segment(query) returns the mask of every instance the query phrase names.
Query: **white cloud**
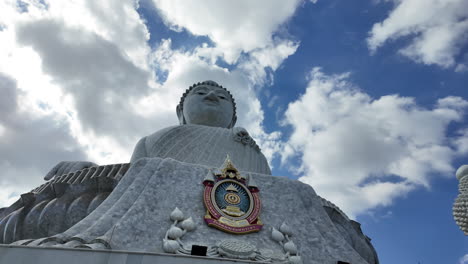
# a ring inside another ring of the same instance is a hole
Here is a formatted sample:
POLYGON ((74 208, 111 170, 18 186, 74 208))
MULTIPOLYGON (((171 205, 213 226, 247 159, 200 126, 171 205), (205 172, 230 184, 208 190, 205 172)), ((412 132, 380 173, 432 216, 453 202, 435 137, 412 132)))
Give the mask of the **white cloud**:
POLYGON ((367 40, 370 50, 374 52, 386 43, 390 41, 406 37, 410 38, 410 44, 400 50, 401 54, 417 62, 430 65, 433 64, 443 67, 453 67, 457 65, 457 57, 461 55, 462 49, 468 42, 468 2, 464 0, 451 0, 447 1, 433 0, 393 0, 395 7, 384 21, 375 24, 369 33, 370 35, 367 40))
POLYGON ((468 129, 466 129, 459 131, 459 135, 454 141, 455 148, 457 149, 460 154, 464 154, 468 153, 468 129))
POLYGON ((243 70, 249 77, 252 83, 256 83, 258 85, 263 85, 267 81, 273 82, 273 77, 268 75, 266 68, 269 68, 274 71, 279 67, 286 58, 295 53, 299 45, 299 44, 290 40, 277 40, 272 44, 267 46, 261 49, 256 49, 251 52, 247 58, 239 63, 239 68, 243 70))
MULTIPOLYGON (((54 83, 59 85, 63 94, 68 97, 71 105, 69 114, 80 137, 92 138, 96 141, 106 142, 121 148, 130 149, 140 135, 140 131, 147 131, 152 127, 151 118, 157 119, 157 116, 142 117, 132 107, 142 98, 151 94, 152 90, 149 85, 151 76, 150 72, 138 67, 129 60, 115 44, 104 39, 97 34, 73 27, 67 27, 54 20, 35 20, 37 21, 22 24, 17 30, 18 43, 32 47, 41 59, 42 71, 51 77, 54 83)), ((116 151, 111 160, 118 161, 125 161, 125 155, 116 151)), ((102 147, 107 149, 108 144, 102 147)), ((155 108, 161 110, 161 106, 155 108)))
POLYGON ((162 0, 152 0, 162 16, 166 24, 176 30, 180 30, 185 29, 191 33, 198 36, 207 36, 214 42, 219 53, 223 54, 224 59, 229 63, 235 63, 242 52, 249 52, 255 49, 271 46, 273 41, 272 34, 278 30, 279 26, 292 16, 301 2, 300 0, 285 1, 279 0, 249 1, 250 0, 228 1, 205 0, 203 1, 190 2, 177 0, 166 1, 162 0))
POLYGON ((464 256, 460 258, 459 263, 460 264, 468 264, 468 254, 464 255, 464 256))
POLYGON ((458 64, 455 69, 456 72, 467 72, 468 70, 468 66, 467 66, 464 64, 458 64))
MULTIPOLYGON (((2 152, 0 167, 5 173, 1 183, 2 190, 15 190, 15 195, 39 185, 46 171, 62 160, 89 160, 102 164, 128 161, 133 147, 137 139, 154 128, 153 124, 165 119, 158 115, 144 116, 135 111, 136 102, 150 96, 158 86, 151 80, 153 75, 149 61, 151 51, 147 42, 149 35, 145 25, 138 15, 134 1, 100 1, 96 3, 89 1, 74 1, 70 2, 56 1, 30 1, 23 10, 17 10, 16 1, 8 0, 0 3, 2 29, 0 33, 0 72, 15 83, 14 94, 18 95, 18 102, 11 115, 17 118, 2 122, 3 132, 0 138, 2 152)), ((0 205, 6 205, 5 201, 0 200, 0 205)), ((12 193, 5 193, 6 197, 10 197, 12 193)))
POLYGON ((319 194, 335 203, 352 216, 359 214, 376 207, 390 205, 395 198, 403 196, 417 186, 429 186, 429 179, 432 173, 438 173, 452 177, 453 171, 451 161, 458 153, 456 149, 446 145, 450 140, 446 134, 448 124, 462 119, 463 112, 468 106, 468 102, 458 97, 447 97, 439 100, 433 109, 427 109, 420 106, 412 98, 390 95, 374 99, 348 82, 349 74, 335 75, 326 75, 319 68, 315 68, 310 75, 310 81, 304 94, 296 101, 289 104, 284 122, 293 127, 293 132, 284 150, 283 160, 294 157, 299 158, 300 164, 298 170, 302 176, 300 180, 313 186, 319 194))
MULTIPOLYGON (((28 2, 25 12, 18 12, 15 1, 0 2, 2 12, 1 23, 6 26, 0 33, 0 71, 16 80, 18 89, 24 92, 24 99, 19 106, 33 115, 39 112, 46 113, 66 120, 72 134, 82 146, 86 147, 89 156, 99 163, 118 162, 126 161, 130 155, 128 151, 140 135, 135 124, 143 119, 131 108, 132 102, 149 93, 155 85, 151 81, 152 74, 149 70, 149 57, 150 49, 147 43, 149 36, 146 28, 135 9, 135 2, 130 0, 117 3, 110 1, 102 1, 95 3, 88 1, 71 1, 28 2), (105 153, 109 146, 113 146, 113 154, 105 153), (108 8, 112 8, 112 12, 108 12, 108 8)), ((145 125, 150 122, 140 122, 145 125)))
POLYGON ((34 185, 38 185, 42 182, 42 178, 47 171, 44 169, 60 160, 82 160, 86 158, 85 150, 71 134, 67 120, 50 114, 36 115, 21 110, 20 106, 23 101, 23 94, 16 88, 16 82, 9 77, 0 73, 0 114, 0 125, 2 128, 2 132, 0 136, 0 166, 2 170, 2 176, 0 179, 0 187, 2 191, 0 198, 0 207, 10 202, 19 194, 30 190, 34 185))

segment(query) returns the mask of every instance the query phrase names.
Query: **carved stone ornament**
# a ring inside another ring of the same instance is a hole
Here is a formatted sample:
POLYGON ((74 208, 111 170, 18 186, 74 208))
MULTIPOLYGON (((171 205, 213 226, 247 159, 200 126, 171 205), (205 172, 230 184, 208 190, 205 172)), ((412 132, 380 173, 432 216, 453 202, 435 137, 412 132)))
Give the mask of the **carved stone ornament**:
POLYGON ((225 240, 221 241, 218 245, 218 252, 221 256, 229 258, 238 259, 250 259, 254 261, 257 256, 257 250, 255 246, 247 242, 233 239, 228 239, 230 240, 225 240))
POLYGON ((181 240, 181 237, 185 235, 188 232, 195 230, 196 226, 191 217, 187 218, 186 219, 182 211, 176 207, 170 214, 170 218, 173 222, 169 229, 166 232, 166 234, 163 240, 163 248, 164 252, 169 253, 188 254, 191 252, 186 247, 181 240))
POLYGON ((228 155, 223 166, 217 173, 209 172, 203 183, 205 187, 203 200, 207 211, 204 220, 208 225, 229 233, 238 234, 243 234, 257 232, 261 229, 263 225, 259 218, 261 206, 259 191, 255 184, 249 184, 252 180, 244 178, 235 167, 228 155))
POLYGON ((243 145, 247 145, 252 147, 257 151, 259 152, 260 150, 259 146, 257 144, 254 139, 250 136, 246 129, 238 127, 236 127, 232 129, 234 133, 233 136, 234 140, 243 144, 243 145))
POLYGON ((290 226, 283 222, 279 229, 272 228, 271 238, 275 241, 281 245, 285 253, 283 256, 279 255, 280 256, 270 256, 271 259, 276 263, 301 264, 303 264, 302 259, 298 251, 297 247, 291 239, 292 234, 292 230, 290 226))

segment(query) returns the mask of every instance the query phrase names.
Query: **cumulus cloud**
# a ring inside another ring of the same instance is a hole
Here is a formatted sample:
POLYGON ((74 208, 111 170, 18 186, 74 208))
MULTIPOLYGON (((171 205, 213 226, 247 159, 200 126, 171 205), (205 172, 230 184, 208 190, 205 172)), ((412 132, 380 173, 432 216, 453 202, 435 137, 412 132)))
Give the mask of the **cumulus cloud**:
POLYGON ((458 57, 463 56, 463 48, 468 42, 468 2, 464 0, 443 1, 435 0, 393 0, 395 7, 384 21, 375 24, 370 32, 367 41, 370 50, 374 52, 387 42, 402 38, 409 38, 410 41, 408 45, 399 50, 401 54, 417 62, 430 65, 433 64, 446 68, 455 66, 457 71, 462 71, 466 68, 464 61, 459 61, 458 57))
POLYGON ((279 0, 251 1, 247 0, 235 1, 223 1, 207 0, 194 2, 153 0, 154 4, 168 26, 175 30, 180 30, 185 29, 194 35, 203 36, 207 36, 215 43, 217 51, 222 54, 224 59, 229 63, 235 63, 243 51, 247 53, 256 49, 267 47, 272 45, 273 41, 272 35, 278 30, 279 26, 292 16, 301 2, 300 0, 286 1, 279 0))
POLYGON ((374 99, 354 86, 348 80, 349 74, 333 75, 326 75, 318 67, 311 71, 309 85, 305 92, 297 101, 290 103, 285 114, 285 124, 292 125, 293 131, 283 151, 283 161, 296 157, 299 161, 298 171, 301 175, 300 180, 313 186, 319 194, 335 203, 352 216, 359 214, 376 207, 390 205, 395 198, 400 197, 419 186, 429 186, 430 174, 437 173, 451 177, 453 173, 451 162, 460 152, 448 146, 451 139, 446 136, 447 126, 452 122, 460 121, 468 104, 467 100, 457 97, 447 97, 439 100, 431 110, 418 105, 413 98, 390 95, 374 99))
POLYGON ((46 112, 67 120, 72 134, 78 139, 79 144, 87 148, 89 156, 97 162, 122 162, 127 160, 131 154, 129 150, 140 135, 141 131, 149 131, 151 117, 139 115, 133 107, 141 98, 150 94, 156 86, 151 80, 152 74, 149 62, 150 49, 147 43, 150 35, 135 9, 136 5, 134 1, 122 1, 118 4, 111 1, 101 1, 97 3, 90 1, 81 1, 65 2, 61 1, 39 2, 29 2, 19 11, 15 1, 8 0, 1 3, 2 16, 0 20, 6 26, 0 33, 0 72, 4 72, 16 80, 18 89, 24 92, 27 104, 23 105, 31 112, 46 112), (112 153, 108 152, 109 145, 114 147, 112 153), (113 12, 107 12, 108 8, 112 8, 113 12))
POLYGON ((172 115, 165 115, 169 108, 164 104, 153 105, 151 112, 142 114, 140 104, 152 96, 163 102, 167 93, 154 81, 150 57, 151 51, 147 42, 149 35, 145 25, 138 15, 135 2, 130 0, 117 3, 113 1, 72 1, 29 2, 19 11, 15 1, 1 1, 0 6, 1 13, 0 22, 4 26, 0 34, 0 72, 9 76, 15 84, 12 89, 20 98, 11 115, 18 117, 16 122, 3 122, 0 126, 0 138, 2 154, 0 166, 5 176, 2 180, 2 190, 9 191, 1 196, 0 204, 5 205, 21 192, 38 186, 47 170, 62 160, 89 160, 102 164, 128 161, 134 145, 138 138, 150 133, 159 127, 177 123, 172 104, 170 108, 172 115))
POLYGON ((464 255, 464 256, 460 258, 459 263, 460 264, 468 264, 468 254, 464 255))
POLYGON ((460 154, 464 154, 468 153, 468 129, 463 129, 465 130, 458 131, 458 137, 456 137, 454 141, 455 145, 455 147, 458 151, 460 154))
POLYGON ((126 135, 135 133, 128 130, 137 129, 135 125, 141 121, 132 114, 131 101, 134 97, 145 96, 148 92, 148 80, 150 76, 149 72, 142 70, 129 61, 117 46, 95 34, 80 29, 67 27, 56 20, 37 20, 18 26, 17 36, 19 44, 31 46, 39 55, 42 59, 42 68, 44 72, 52 77, 55 82, 59 83, 65 93, 72 95, 80 121, 85 129, 91 129, 100 134, 111 134, 123 140, 126 135))
POLYGON ((240 62, 238 67, 244 71, 248 76, 251 82, 258 85, 271 84, 273 80, 272 72, 276 71, 285 59, 296 52, 297 48, 299 47, 299 43, 289 40, 278 39, 274 41, 274 43, 261 49, 257 49, 251 52, 248 57, 247 57, 240 62), (267 68, 273 71, 266 71, 267 68))
POLYGON ((468 66, 467 66, 464 64, 458 64, 455 69, 456 72, 467 72, 468 70, 468 66))
POLYGON ((0 187, 2 190, 2 196, 0 196, 0 207, 11 201, 21 192, 27 191, 32 185, 38 185, 42 182, 42 178, 47 172, 46 168, 50 168, 59 160, 81 160, 86 159, 86 155, 85 151, 71 134, 67 120, 53 115, 42 115, 38 116, 20 109, 20 105, 23 101, 22 95, 18 90, 16 86, 16 82, 8 76, 0 73, 0 114, 0 143, 2 147, 0 149, 0 165, 2 169, 2 176, 0 179, 0 187))

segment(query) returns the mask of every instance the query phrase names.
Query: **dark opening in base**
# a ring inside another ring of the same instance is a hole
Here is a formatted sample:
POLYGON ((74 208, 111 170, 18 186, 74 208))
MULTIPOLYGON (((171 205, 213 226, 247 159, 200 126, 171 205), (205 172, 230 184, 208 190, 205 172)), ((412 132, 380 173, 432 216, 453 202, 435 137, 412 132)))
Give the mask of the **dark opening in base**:
POLYGON ((192 245, 191 254, 191 255, 202 256, 206 256, 207 252, 207 248, 206 246, 192 245))

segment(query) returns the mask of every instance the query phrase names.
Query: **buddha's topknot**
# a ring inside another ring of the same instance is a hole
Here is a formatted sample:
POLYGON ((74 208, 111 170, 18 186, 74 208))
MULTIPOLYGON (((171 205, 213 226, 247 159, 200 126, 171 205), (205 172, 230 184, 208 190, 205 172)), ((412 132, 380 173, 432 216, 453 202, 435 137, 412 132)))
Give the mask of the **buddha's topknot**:
POLYGON ((229 95, 231 99, 233 106, 233 115, 232 120, 229 127, 227 128, 233 128, 237 120, 236 109, 236 104, 234 98, 230 92, 226 88, 211 80, 207 80, 205 81, 196 83, 192 85, 187 89, 186 90, 181 97, 179 104, 177 106, 177 114, 179 115, 183 115, 183 107, 184 101, 186 97, 192 89, 198 86, 203 85, 208 85, 221 88, 225 90, 229 95))

